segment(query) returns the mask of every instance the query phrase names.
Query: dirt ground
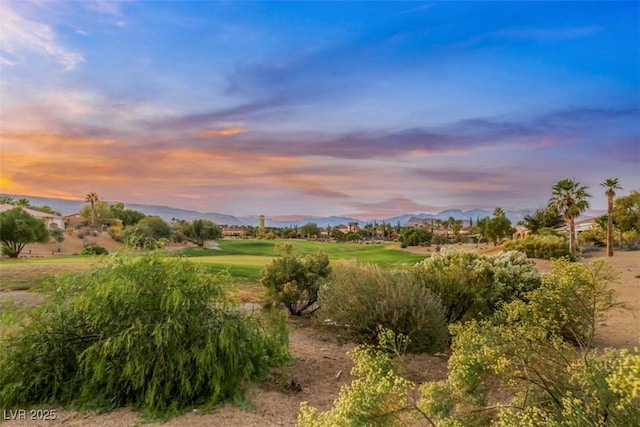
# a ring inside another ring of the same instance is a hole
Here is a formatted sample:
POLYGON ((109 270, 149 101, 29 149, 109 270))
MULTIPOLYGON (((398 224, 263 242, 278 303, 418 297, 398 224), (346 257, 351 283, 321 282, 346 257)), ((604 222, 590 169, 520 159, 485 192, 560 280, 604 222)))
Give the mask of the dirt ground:
MULTIPOLYGON (((307 320, 291 320, 290 349, 294 359, 269 383, 252 387, 246 392, 250 406, 240 407, 226 404, 206 414, 197 411, 169 420, 165 425, 171 427, 187 426, 191 427, 206 426, 295 426, 300 403, 305 401, 321 410, 329 409, 339 393, 340 387, 350 382, 352 378, 349 373, 353 365, 346 354, 354 345, 340 345, 332 333, 312 327, 307 320), (291 390, 284 386, 292 379, 302 387, 300 391, 291 390)), ((618 252, 609 260, 621 273, 621 279, 612 285, 617 292, 617 300, 623 302, 636 311, 614 311, 599 324, 596 345, 629 348, 640 345, 640 276, 640 256, 640 252, 618 252)), ((89 414, 57 409, 57 419, 53 421, 6 421, 0 424, 13 427, 36 426, 67 426, 116 427, 133 425, 140 421, 138 414, 128 409, 122 409, 106 414, 89 414)), ((421 355, 408 357, 411 372, 419 373, 421 381, 444 379, 446 375, 446 357, 421 355)), ((549 271, 550 262, 536 259, 536 264, 541 271, 549 271)), ((586 260, 605 255, 602 250, 591 254, 586 260)), ((11 292, 19 300, 21 292, 11 292)))

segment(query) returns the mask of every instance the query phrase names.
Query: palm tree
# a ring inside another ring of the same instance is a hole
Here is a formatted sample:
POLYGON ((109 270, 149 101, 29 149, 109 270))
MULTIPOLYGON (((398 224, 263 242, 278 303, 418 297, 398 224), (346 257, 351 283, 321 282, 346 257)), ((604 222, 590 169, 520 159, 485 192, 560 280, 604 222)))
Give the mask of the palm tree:
POLYGON ((85 201, 91 204, 91 225, 95 227, 95 203, 99 202, 99 197, 96 192, 91 192, 86 195, 85 201))
POLYGON ((552 188, 552 195, 547 206, 557 212, 561 213, 566 223, 569 224, 570 234, 570 253, 573 258, 576 258, 575 223, 575 219, 589 207, 589 203, 587 199, 592 196, 586 190, 589 188, 572 179, 566 178, 558 181, 552 188))
POLYGON ((607 253, 609 257, 613 256, 613 212, 614 204, 615 190, 621 190, 622 188, 619 184, 617 178, 607 178, 600 185, 606 188, 605 194, 607 197, 608 204, 607 217, 607 253))

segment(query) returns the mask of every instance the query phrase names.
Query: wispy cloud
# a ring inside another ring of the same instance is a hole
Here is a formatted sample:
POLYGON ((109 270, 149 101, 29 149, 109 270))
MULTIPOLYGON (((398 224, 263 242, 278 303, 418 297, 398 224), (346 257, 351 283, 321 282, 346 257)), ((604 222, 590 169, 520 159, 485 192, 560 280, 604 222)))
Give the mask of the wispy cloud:
POLYGON ((45 24, 24 18, 11 8, 9 2, 0 2, 0 13, 2 17, 2 24, 0 28, 0 49, 3 53, 3 62, 8 65, 25 62, 25 52, 28 52, 51 57, 60 64, 68 71, 73 69, 84 60, 83 55, 65 47, 59 42, 56 35, 50 26, 45 24))

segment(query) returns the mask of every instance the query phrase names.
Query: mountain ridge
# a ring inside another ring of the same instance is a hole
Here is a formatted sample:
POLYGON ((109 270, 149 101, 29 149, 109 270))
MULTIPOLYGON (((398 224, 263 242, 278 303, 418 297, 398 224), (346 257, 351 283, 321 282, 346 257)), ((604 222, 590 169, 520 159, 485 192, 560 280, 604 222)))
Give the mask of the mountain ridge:
MULTIPOLYGON (((292 227, 301 226, 309 222, 314 222, 320 227, 334 226, 342 224, 346 225, 350 222, 357 222, 361 225, 374 222, 406 225, 409 221, 437 219, 445 220, 451 217, 457 220, 474 220, 492 215, 493 211, 479 208, 467 209, 469 210, 453 209, 448 209, 435 213, 410 213, 384 218, 364 220, 355 217, 334 215, 322 217, 311 215, 281 215, 265 216, 265 225, 273 227, 292 227)), ((126 208, 136 210, 148 215, 158 215, 168 222, 173 218, 191 221, 198 219, 208 219, 220 225, 244 225, 257 226, 259 222, 259 215, 237 216, 215 212, 202 212, 166 206, 125 203, 126 208)), ((16 200, 23 198, 28 200, 33 206, 40 206, 47 205, 63 215, 68 215, 76 213, 86 205, 85 201, 26 195, 17 195, 0 193, 0 196, 8 196, 16 200)), ((529 214, 533 213, 534 209, 505 210, 506 215, 514 224, 529 214)), ((117 201, 106 201, 111 204, 117 201)))

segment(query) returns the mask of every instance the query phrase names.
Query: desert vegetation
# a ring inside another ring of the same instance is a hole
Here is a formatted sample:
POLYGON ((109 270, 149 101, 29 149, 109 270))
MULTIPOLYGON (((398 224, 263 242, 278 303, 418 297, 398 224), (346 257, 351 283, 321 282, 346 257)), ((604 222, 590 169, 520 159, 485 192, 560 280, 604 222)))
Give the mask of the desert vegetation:
MULTIPOLYGON (((0 213, 4 249, 15 247, 13 258, 0 261, 4 290, 27 289, 37 292, 38 303, 28 307, 2 300, 0 348, 0 407, 11 408, 45 404, 59 407, 109 410, 124 406, 137 410, 148 419, 168 419, 195 407, 207 413, 226 401, 244 401, 244 391, 256 384, 298 394, 303 387, 291 376, 290 325, 307 318, 313 332, 349 346, 354 369, 334 402, 321 408, 304 402, 297 418, 298 425, 399 425, 410 422, 444 426, 587 425, 632 425, 640 416, 640 353, 631 347, 606 349, 594 343, 598 326, 612 309, 622 309, 611 287, 620 272, 603 260, 585 261, 585 232, 574 242, 556 226, 573 221, 588 199, 587 189, 574 180, 560 180, 553 190, 549 204, 524 218, 528 236, 503 243, 514 230, 500 207, 491 216, 471 221, 465 238, 461 222, 454 219, 395 229, 389 224, 372 225, 343 236, 330 229, 325 240, 312 222, 299 230, 254 229, 256 238, 221 240, 221 227, 206 220, 168 222, 92 197, 86 209, 87 225, 54 237, 55 245, 82 241, 80 255, 15 260, 24 248, 49 238, 49 232, 18 206, 0 213), (424 378, 408 363, 423 352, 448 360, 448 375, 424 378), (108 234, 120 249, 96 241, 108 234), (539 259, 552 260, 546 272, 538 266, 539 259), (30 233, 15 232, 26 225, 30 233)), ((638 192, 615 198, 616 182, 608 180, 603 184, 612 201, 608 216, 597 221, 591 237, 618 249, 631 248, 640 231, 638 192)))

